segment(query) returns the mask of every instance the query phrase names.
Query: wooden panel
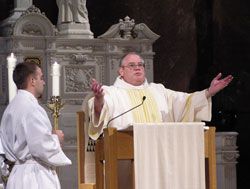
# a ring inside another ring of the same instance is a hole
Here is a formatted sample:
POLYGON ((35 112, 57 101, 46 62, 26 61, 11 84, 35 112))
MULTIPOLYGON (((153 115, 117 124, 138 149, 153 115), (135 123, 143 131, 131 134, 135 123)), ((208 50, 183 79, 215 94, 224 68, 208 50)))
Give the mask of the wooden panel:
POLYGON ((78 189, 96 189, 96 184, 94 183, 87 183, 89 184, 84 183, 85 181, 84 175, 85 169, 84 171, 85 155, 85 140, 84 123, 84 112, 82 111, 78 111, 77 114, 77 140, 78 158, 78 189))
POLYGON ((77 140, 78 158, 78 185, 79 187, 81 183, 84 183, 84 171, 85 153, 85 141, 84 124, 84 112, 82 111, 78 111, 77 114, 77 140))
POLYGON ((78 189, 96 189, 96 185, 94 184, 80 184, 78 187, 78 189))
POLYGON ((204 133, 204 139, 205 155, 206 181, 206 189, 215 189, 217 188, 216 179, 216 159, 215 134, 215 127, 209 127, 209 130, 206 130, 204 133))
POLYGON ((208 134, 208 140, 206 141, 210 141, 208 143, 208 156, 209 174, 209 189, 215 189, 217 188, 216 179, 216 154, 215 137, 215 127, 210 127, 208 134))
POLYGON ((207 130, 205 130, 204 135, 204 144, 205 158, 208 158, 209 154, 208 152, 209 146, 208 135, 209 131, 207 130))
POLYGON ((113 189, 117 189, 118 187, 118 177, 117 158, 117 130, 114 128, 107 128, 109 129, 104 129, 104 145, 105 169, 105 183, 106 187, 104 188, 113 189))
POLYGON ((129 131, 131 132, 119 132, 118 131, 117 136, 119 139, 117 142, 117 151, 118 159, 134 159, 134 153, 133 136, 133 131, 129 131))
POLYGON ((95 151, 96 152, 95 155, 96 177, 96 188, 99 189, 104 189, 104 177, 103 173, 104 167, 103 163, 104 157, 104 144, 103 140, 99 140, 96 142, 95 151))

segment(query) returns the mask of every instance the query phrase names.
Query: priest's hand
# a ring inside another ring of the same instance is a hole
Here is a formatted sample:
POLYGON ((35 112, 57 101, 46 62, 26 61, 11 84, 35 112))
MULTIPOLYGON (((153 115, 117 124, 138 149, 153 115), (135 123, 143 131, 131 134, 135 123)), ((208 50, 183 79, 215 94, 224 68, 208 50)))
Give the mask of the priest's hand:
POLYGON ((94 94, 95 97, 98 98, 103 98, 104 96, 104 92, 102 88, 102 83, 99 83, 95 80, 97 79, 92 78, 92 82, 91 89, 94 94))
POLYGON ((207 94, 208 92, 207 97, 208 97, 212 96, 219 92, 223 89, 228 86, 229 83, 233 80, 233 76, 232 75, 228 75, 228 76, 222 79, 220 79, 222 75, 220 72, 212 81, 209 88, 207 90, 207 94))
POLYGON ((62 130, 54 130, 53 129, 52 134, 56 134, 58 137, 60 143, 61 145, 64 139, 64 132, 63 134, 62 130))
POLYGON ((102 87, 102 83, 99 83, 95 80, 97 79, 92 78, 92 82, 91 89, 94 94, 95 97, 94 102, 94 107, 95 113, 99 118, 104 102, 104 91, 102 87))

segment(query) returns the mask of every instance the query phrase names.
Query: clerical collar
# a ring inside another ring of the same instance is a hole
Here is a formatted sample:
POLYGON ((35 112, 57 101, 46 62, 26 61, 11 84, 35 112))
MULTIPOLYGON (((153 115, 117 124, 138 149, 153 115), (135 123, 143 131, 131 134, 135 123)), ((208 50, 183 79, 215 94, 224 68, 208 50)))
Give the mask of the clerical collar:
POLYGON ((149 85, 146 78, 145 79, 144 83, 142 85, 136 86, 130 84, 125 81, 120 77, 122 76, 118 76, 114 84, 114 86, 120 88, 124 89, 139 90, 147 88, 149 85))

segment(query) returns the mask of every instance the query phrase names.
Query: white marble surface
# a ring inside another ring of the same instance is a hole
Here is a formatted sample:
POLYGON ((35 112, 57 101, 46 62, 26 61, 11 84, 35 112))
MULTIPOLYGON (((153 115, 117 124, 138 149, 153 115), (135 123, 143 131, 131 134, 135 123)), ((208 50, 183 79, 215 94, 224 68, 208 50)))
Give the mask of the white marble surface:
POLYGON ((236 169, 237 159, 239 156, 239 152, 236 145, 237 137, 238 133, 236 132, 216 132, 216 164, 217 184, 217 188, 220 189, 237 189, 237 177, 236 169))

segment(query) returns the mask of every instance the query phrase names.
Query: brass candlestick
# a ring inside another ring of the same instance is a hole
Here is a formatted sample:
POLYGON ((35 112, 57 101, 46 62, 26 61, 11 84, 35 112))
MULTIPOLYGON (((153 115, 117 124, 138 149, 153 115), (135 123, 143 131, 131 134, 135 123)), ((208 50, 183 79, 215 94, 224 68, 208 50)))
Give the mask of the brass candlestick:
POLYGON ((52 109, 52 114, 51 114, 54 120, 54 130, 58 130, 58 119, 60 115, 60 109, 64 107, 64 104, 62 104, 61 99, 61 97, 59 96, 51 96, 50 98, 50 102, 51 103, 47 104, 47 106, 51 111, 52 109))
MULTIPOLYGON (((65 106, 64 105, 63 103, 62 105, 61 98, 60 96, 51 96, 50 98, 50 102, 51 103, 47 104, 47 106, 51 111, 52 109, 52 113, 51 114, 54 120, 54 130, 58 130, 58 119, 60 115, 60 111, 59 113, 60 109, 61 109, 65 106)), ((57 174, 59 174, 59 171, 57 166, 56 169, 57 174)))

